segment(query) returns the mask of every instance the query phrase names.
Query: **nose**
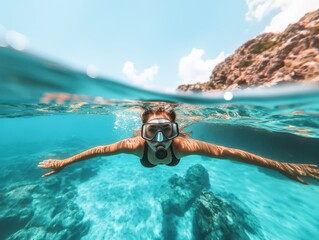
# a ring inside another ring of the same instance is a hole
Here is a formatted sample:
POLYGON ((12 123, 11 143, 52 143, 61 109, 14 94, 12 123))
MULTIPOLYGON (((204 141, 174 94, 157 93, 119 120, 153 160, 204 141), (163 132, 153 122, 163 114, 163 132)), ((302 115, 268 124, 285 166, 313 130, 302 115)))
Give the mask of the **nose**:
POLYGON ((164 137, 162 132, 158 132, 156 135, 155 140, 157 142, 163 142, 164 141, 164 137))

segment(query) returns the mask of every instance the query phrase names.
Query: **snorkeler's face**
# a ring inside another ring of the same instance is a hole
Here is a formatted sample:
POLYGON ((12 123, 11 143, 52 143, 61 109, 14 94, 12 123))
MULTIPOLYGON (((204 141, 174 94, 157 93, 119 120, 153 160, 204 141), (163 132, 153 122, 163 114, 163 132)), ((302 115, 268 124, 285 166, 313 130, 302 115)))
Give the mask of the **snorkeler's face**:
POLYGON ((166 142, 178 136, 179 133, 177 124, 165 118, 152 118, 146 123, 142 125, 142 136, 145 140, 157 143, 161 143, 166 142))
POLYGON ((172 142, 172 140, 170 140, 168 141, 159 143, 157 142, 146 141, 148 145, 152 151, 156 152, 158 147, 161 146, 165 147, 163 148, 167 150, 171 144, 172 142))

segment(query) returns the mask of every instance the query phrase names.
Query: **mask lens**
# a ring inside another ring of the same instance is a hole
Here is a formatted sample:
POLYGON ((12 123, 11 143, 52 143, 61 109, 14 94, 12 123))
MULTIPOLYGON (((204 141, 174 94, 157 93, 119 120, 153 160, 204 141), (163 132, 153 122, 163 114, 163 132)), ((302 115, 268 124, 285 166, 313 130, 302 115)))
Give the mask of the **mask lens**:
POLYGON ((154 137, 158 131, 158 126, 157 126, 153 124, 145 124, 144 127, 144 129, 143 133, 145 138, 150 140, 154 138, 154 137))
POLYGON ((160 132, 165 136, 165 138, 169 140, 170 139, 177 137, 179 133, 178 130, 178 125, 175 123, 147 123, 142 125, 142 137, 147 140, 154 140, 155 136, 160 132))
POLYGON ((172 125, 172 131, 171 138, 174 138, 178 136, 179 135, 179 131, 177 123, 172 123, 171 127, 172 125))
POLYGON ((164 124, 161 126, 159 131, 161 131, 166 138, 170 138, 172 135, 172 128, 171 123, 167 124, 164 124))

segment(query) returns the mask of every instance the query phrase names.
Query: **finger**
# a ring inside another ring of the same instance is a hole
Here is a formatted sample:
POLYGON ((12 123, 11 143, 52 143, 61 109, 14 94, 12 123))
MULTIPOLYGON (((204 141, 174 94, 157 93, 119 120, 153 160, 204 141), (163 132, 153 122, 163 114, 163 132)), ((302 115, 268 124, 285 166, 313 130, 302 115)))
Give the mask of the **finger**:
POLYGON ((56 173, 56 171, 52 171, 47 173, 46 173, 42 175, 42 177, 46 177, 51 175, 55 173, 56 173))
POLYGON ((39 163, 38 166, 39 167, 45 168, 49 168, 53 167, 53 165, 54 161, 50 159, 46 160, 45 160, 39 163))
POLYGON ((313 178, 317 180, 319 180, 319 176, 317 176, 313 174, 309 173, 307 177, 309 177, 313 178))
POLYGON ((309 164, 309 167, 314 168, 318 168, 318 165, 314 164, 309 164))
POLYGON ((303 166, 298 165, 294 164, 288 164, 287 167, 289 171, 290 169, 290 173, 292 173, 294 175, 306 176, 306 172, 304 171, 305 167, 303 166))
POLYGON ((318 165, 314 164, 303 164, 304 167, 314 169, 318 169, 318 165))
POLYGON ((40 168, 49 168, 51 167, 47 164, 43 163, 39 163, 38 166, 40 168))
POLYGON ((319 169, 309 168, 307 170, 308 173, 312 174, 319 175, 319 169))
POLYGON ((310 184, 309 183, 299 177, 296 177, 296 179, 294 179, 301 183, 306 185, 310 184))
POLYGON ((41 163, 47 163, 53 161, 50 159, 45 160, 41 161, 41 163))
POLYGON ((283 164, 284 168, 288 171, 290 172, 294 172, 294 167, 293 169, 292 164, 286 163, 287 164, 283 164))

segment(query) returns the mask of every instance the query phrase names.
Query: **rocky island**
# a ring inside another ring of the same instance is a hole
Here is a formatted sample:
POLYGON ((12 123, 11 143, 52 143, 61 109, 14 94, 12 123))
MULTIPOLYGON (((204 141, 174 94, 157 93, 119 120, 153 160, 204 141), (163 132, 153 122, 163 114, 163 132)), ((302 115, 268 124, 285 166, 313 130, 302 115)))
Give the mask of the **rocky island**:
POLYGON ((257 87, 262 86, 266 87, 286 83, 319 82, 319 10, 308 13, 296 23, 290 25, 281 33, 264 33, 246 42, 231 55, 213 69, 212 73, 207 82, 203 83, 179 85, 178 91, 204 92, 218 90, 228 90, 241 89, 249 87, 257 87))

